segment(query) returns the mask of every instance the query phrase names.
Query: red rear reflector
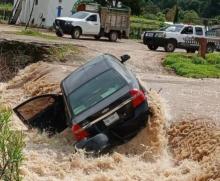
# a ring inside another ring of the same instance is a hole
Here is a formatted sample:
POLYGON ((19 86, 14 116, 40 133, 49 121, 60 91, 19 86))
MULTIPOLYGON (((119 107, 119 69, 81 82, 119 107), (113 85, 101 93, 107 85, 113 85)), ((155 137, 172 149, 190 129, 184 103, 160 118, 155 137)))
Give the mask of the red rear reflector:
POLYGON ((136 89, 134 89, 130 91, 130 93, 132 97, 132 103, 133 107, 137 107, 138 106, 146 100, 146 98, 144 92, 141 92, 143 91, 136 89))
POLYGON ((72 126, 72 131, 74 136, 77 141, 80 141, 89 136, 88 132, 84 130, 77 124, 76 124, 72 126))

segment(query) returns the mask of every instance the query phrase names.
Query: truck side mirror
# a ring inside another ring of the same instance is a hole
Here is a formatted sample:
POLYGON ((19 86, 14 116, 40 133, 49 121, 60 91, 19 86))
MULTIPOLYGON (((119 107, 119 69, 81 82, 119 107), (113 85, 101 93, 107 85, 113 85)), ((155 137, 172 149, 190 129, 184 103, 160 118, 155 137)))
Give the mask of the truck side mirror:
POLYGON ((121 62, 122 64, 131 58, 129 55, 125 54, 126 55, 121 56, 121 62))

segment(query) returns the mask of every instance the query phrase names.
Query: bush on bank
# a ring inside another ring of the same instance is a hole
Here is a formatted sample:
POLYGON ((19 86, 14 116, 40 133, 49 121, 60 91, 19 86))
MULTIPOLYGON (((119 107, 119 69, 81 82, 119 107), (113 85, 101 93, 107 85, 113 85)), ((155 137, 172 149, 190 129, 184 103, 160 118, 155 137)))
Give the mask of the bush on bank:
POLYGON ((0 180, 21 180, 20 174, 20 170, 19 169, 23 160, 23 155, 22 150, 24 146, 23 134, 19 131, 12 130, 10 126, 11 122, 11 118, 12 112, 9 110, 5 108, 0 108, 0 180))
POLYGON ((215 53, 207 54, 206 59, 204 59, 200 57, 196 54, 176 53, 172 53, 167 55, 164 62, 163 61, 164 66, 173 70, 174 70, 176 74, 182 76, 186 77, 199 78, 220 78, 220 53, 215 53))

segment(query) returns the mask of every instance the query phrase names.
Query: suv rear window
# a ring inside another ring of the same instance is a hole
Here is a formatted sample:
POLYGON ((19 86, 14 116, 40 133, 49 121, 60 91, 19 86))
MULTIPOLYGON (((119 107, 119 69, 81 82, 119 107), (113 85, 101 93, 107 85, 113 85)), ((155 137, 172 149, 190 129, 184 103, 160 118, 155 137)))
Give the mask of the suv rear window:
POLYGON ((122 88, 126 85, 126 81, 124 80, 120 74, 113 69, 111 69, 97 76, 80 87, 70 94, 69 98, 72 111, 74 115, 75 116, 76 116, 90 108, 113 94, 122 88))

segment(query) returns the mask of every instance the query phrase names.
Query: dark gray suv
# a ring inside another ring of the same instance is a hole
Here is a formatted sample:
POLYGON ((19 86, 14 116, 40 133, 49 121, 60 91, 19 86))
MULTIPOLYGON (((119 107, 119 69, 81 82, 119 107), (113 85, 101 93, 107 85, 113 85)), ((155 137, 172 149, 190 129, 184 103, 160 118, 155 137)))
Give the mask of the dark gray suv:
POLYGON ((148 118, 148 105, 145 90, 133 74, 122 64, 129 59, 129 56, 122 56, 122 61, 113 56, 108 54, 104 54, 95 58, 72 73, 61 82, 62 95, 44 95, 33 98, 18 106, 14 110, 15 112, 23 122, 31 128, 37 128, 52 135, 57 132, 62 132, 67 126, 71 127, 74 136, 76 140, 75 147, 78 149, 84 149, 88 151, 102 152, 116 145, 122 144, 126 142, 136 135, 140 130, 142 128, 146 126, 148 118))

